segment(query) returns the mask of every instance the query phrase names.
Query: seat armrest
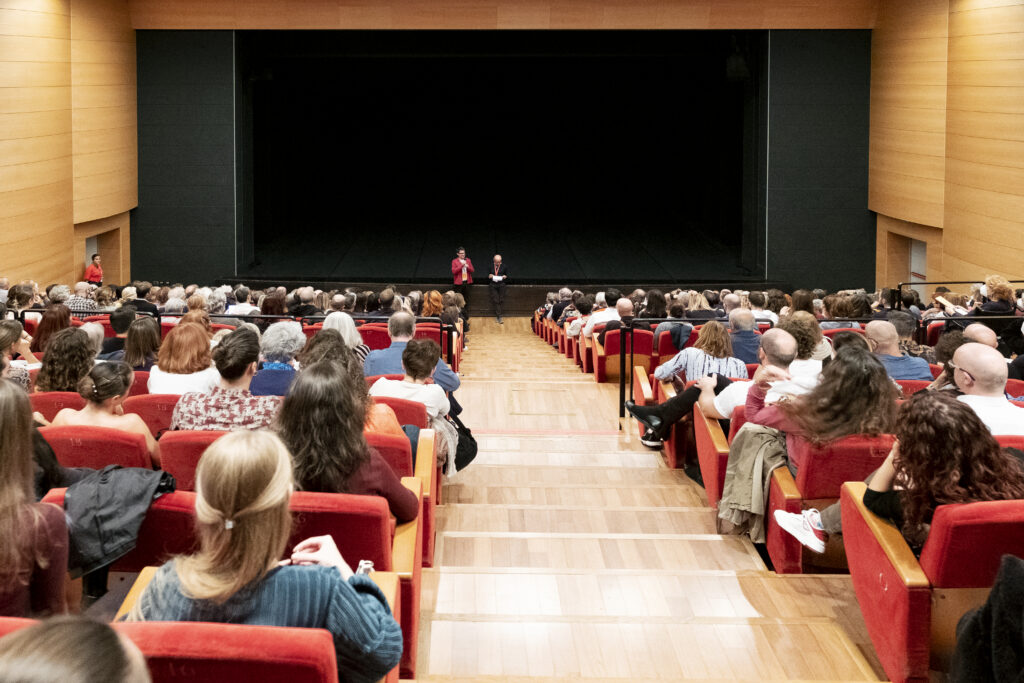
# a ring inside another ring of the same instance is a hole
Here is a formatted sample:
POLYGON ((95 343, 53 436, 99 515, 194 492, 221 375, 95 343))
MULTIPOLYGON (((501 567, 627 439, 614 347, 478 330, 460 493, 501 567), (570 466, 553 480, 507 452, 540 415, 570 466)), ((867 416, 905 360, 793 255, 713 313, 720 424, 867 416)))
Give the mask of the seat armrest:
POLYGON ((416 461, 414 476, 422 482, 424 496, 430 496, 434 490, 434 474, 436 470, 436 459, 435 450, 436 434, 433 429, 421 429, 417 446, 416 461))
POLYGON ((665 401, 675 397, 677 392, 671 379, 667 380, 660 380, 660 389, 665 401))
POLYGON ((138 575, 121 605, 118 610, 113 621, 120 621, 128 615, 145 589, 155 576, 156 573, 159 568, 154 566, 143 567, 143 569, 138 575))
POLYGON ((893 568, 899 575, 904 585, 909 588, 930 588, 930 582, 900 531, 891 523, 877 516, 868 509, 863 501, 867 485, 863 482, 845 482, 843 486, 843 495, 847 496, 851 505, 845 510, 854 509, 862 522, 871 532, 893 568))
POLYGON ((392 550, 393 566, 400 579, 410 579, 414 576, 417 559, 421 561, 422 555, 420 524, 423 513, 423 491, 421 479, 415 477, 402 477, 401 483, 416 494, 419 501, 419 511, 416 518, 408 522, 397 525, 392 550))
POLYGON ((652 405, 654 400, 653 396, 653 392, 646 370, 640 366, 636 366, 633 373, 634 395, 638 402, 642 400, 642 405, 652 405))
POLYGON ((393 572, 374 571, 367 576, 381 589, 396 620, 400 618, 399 598, 400 594, 399 589, 399 577, 397 573, 393 572))
POLYGON ((775 469, 772 473, 773 482, 782 495, 784 500, 801 500, 802 496, 788 467, 784 466, 775 469))
POLYGON ((602 345, 595 334, 591 339, 591 345, 594 349, 595 359, 598 358, 604 357, 605 353, 602 345))

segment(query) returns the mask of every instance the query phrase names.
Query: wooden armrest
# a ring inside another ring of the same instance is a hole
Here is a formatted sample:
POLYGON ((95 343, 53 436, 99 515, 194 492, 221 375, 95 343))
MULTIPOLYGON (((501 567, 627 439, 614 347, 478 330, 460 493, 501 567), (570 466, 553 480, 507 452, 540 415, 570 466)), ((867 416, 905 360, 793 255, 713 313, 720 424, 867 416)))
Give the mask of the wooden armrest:
POLYGON ((676 390, 674 385, 671 379, 666 380, 659 380, 660 385, 662 394, 665 398, 667 400, 676 396, 676 390))
POLYGON ((397 573, 391 572, 374 571, 368 575, 370 579, 374 581, 384 594, 393 613, 397 615, 398 611, 396 609, 399 593, 399 577, 397 573))
POLYGON ((785 499, 802 499, 802 495, 795 483, 793 476, 787 467, 784 465, 775 469, 772 473, 773 480, 780 490, 785 499))
POLYGON ((142 594, 144 590, 154 577, 159 567, 150 566, 142 569, 115 615, 114 621, 119 621, 126 617, 142 594))
MULTIPOLYGON (((717 419, 709 419, 703 412, 699 404, 695 404, 695 419, 699 419, 703 421, 707 433, 715 450, 719 452, 728 452, 730 447, 727 439, 717 419)), ((796 490, 795 483, 790 475, 789 481, 793 483, 793 489, 796 490)), ((781 469, 787 469, 783 467, 775 470, 776 474, 781 469)), ((789 474, 788 468, 785 473, 789 474)), ((797 491, 797 497, 800 497, 797 491)))
POLYGON ((894 525, 872 513, 865 505, 863 501, 867 486, 864 482, 845 482, 843 486, 864 523, 872 533, 891 564, 900 576, 907 588, 930 588, 930 582, 900 531, 894 525))
POLYGON ((595 358, 599 357, 603 357, 605 354, 603 346, 598 339, 596 333, 591 339, 591 345, 594 350, 595 358))
POLYGON ((392 554, 393 566, 399 577, 404 579, 413 577, 416 560, 422 560, 422 551, 418 543, 420 519, 423 513, 423 483, 418 477, 402 477, 401 483, 416 494, 419 501, 419 511, 416 518, 408 522, 397 525, 393 545, 392 554))
POLYGON ((436 434, 433 429, 421 429, 417 446, 416 461, 414 476, 422 482, 424 495, 429 496, 434 489, 433 484, 434 474, 436 470, 436 457, 435 452, 436 434))
POLYGON ((633 374, 634 382, 639 393, 639 397, 643 400, 645 405, 651 405, 653 402, 653 391, 648 378, 647 372, 642 366, 635 366, 633 374))

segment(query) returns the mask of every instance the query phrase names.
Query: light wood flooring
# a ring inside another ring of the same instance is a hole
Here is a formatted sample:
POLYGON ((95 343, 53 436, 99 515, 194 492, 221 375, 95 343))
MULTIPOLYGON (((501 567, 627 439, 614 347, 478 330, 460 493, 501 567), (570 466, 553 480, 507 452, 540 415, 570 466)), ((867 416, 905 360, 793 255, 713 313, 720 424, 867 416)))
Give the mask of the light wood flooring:
POLYGON ((500 326, 490 319, 474 318, 457 397, 465 409, 463 419, 478 439, 480 452, 472 466, 447 481, 439 509, 435 568, 425 570, 417 681, 512 681, 797 680, 879 680, 881 674, 847 576, 780 576, 768 571, 747 539, 718 535, 702 489, 681 472, 667 469, 659 453, 643 448, 631 421, 620 431, 616 415, 617 385, 597 383, 531 333, 527 319, 508 319, 500 326))

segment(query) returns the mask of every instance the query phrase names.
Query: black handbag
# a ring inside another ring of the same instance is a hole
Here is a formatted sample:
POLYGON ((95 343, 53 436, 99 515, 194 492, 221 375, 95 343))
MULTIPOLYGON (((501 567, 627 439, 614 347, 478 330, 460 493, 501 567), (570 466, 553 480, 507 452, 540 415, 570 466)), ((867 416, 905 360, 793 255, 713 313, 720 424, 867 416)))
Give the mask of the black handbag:
POLYGON ((454 416, 449 418, 456 428, 458 433, 458 438, 455 456, 455 463, 456 471, 461 471, 473 461, 477 455, 478 451, 478 445, 469 428, 465 426, 457 416, 454 416))

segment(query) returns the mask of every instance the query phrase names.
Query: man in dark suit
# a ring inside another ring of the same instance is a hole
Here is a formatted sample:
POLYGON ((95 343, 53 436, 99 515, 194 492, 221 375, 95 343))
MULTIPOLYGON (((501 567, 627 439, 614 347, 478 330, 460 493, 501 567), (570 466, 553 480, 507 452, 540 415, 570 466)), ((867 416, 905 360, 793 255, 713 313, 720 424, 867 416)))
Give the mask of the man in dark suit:
POLYGON ((502 310, 507 283, 508 273, 507 266, 502 262, 502 258, 500 254, 496 254, 493 258, 493 263, 490 272, 488 273, 490 297, 498 323, 503 325, 502 310))

